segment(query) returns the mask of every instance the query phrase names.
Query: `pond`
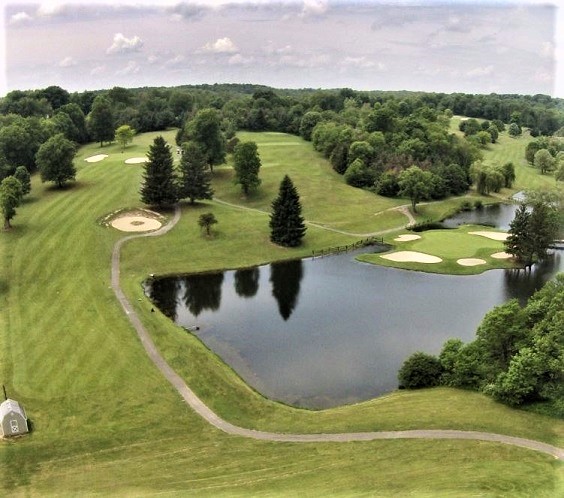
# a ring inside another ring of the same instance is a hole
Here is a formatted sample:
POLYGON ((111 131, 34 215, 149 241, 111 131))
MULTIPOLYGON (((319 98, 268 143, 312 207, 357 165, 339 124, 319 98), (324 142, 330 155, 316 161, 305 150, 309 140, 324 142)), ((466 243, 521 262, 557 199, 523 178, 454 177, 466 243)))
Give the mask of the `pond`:
POLYGON ((240 375, 245 381, 267 397, 293 405, 311 408, 323 408, 369 399, 397 388, 397 373, 405 358, 417 350, 437 354, 445 340, 454 337, 467 341, 473 340, 477 326, 490 308, 514 297, 523 302, 537 289, 564 268, 562 253, 557 251, 552 259, 528 273, 505 270, 494 270, 473 276, 450 276, 400 270, 359 263, 354 258, 356 253, 272 264, 244 270, 151 279, 145 283, 145 292, 164 313, 184 328, 190 329, 240 375))

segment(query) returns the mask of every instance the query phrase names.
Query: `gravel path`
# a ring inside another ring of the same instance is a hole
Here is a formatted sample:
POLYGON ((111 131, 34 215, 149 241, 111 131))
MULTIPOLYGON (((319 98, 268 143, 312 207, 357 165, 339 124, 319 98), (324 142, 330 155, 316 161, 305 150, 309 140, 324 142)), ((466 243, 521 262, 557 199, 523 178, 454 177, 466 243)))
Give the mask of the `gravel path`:
POLYGON ((174 387, 189 406, 205 420, 218 429, 228 434, 260 440, 269 441, 304 443, 311 442, 337 442, 368 441, 382 439, 459 439, 485 441, 512 445, 538 451, 552 456, 557 459, 564 460, 564 449, 537 441, 516 437, 483 432, 452 430, 418 430, 347 433, 296 434, 267 432, 248 429, 236 426, 224 420, 214 412, 190 389, 182 378, 172 369, 161 355, 120 286, 120 255, 123 244, 130 240, 141 237, 152 237, 165 234, 173 228, 180 218, 181 211, 177 205, 172 221, 155 232, 126 236, 115 243, 112 254, 111 271, 111 286, 124 311, 134 328, 146 352, 153 363, 174 387))

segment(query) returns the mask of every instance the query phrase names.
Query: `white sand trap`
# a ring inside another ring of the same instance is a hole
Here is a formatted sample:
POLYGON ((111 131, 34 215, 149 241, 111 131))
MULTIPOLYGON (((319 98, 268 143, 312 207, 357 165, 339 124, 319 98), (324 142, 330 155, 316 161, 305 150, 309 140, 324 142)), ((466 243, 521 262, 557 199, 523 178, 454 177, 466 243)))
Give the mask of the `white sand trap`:
POLYGON ((111 225, 116 229, 127 232, 138 232, 155 230, 161 227, 162 223, 158 220, 151 217, 126 215, 127 216, 121 216, 111 221, 111 225))
POLYGON ((137 164, 144 163, 148 161, 148 158, 146 157, 133 157, 135 158, 130 158, 126 160, 125 161, 126 164, 137 164))
POLYGON ((395 238, 394 241, 403 242, 411 241, 416 240, 421 238, 421 236, 413 234, 402 234, 395 238))
POLYGON ((476 258, 463 258, 457 260, 457 263, 462 266, 476 266, 486 264, 486 261, 482 259, 476 258))
POLYGON ((474 232, 469 232, 469 234, 482 236, 493 240, 501 241, 505 241, 509 235, 509 234, 501 232, 481 231, 476 231, 474 232))
POLYGON ((99 154, 97 155, 91 156, 87 158, 85 158, 85 161, 91 163, 102 161, 104 159, 108 157, 108 155, 106 154, 99 154))
POLYGON ((498 252, 491 255, 491 257, 495 259, 508 259, 512 257, 512 255, 508 253, 504 252, 498 252))
POLYGON ((389 254, 381 256, 382 258, 397 262, 406 262, 429 263, 438 263, 442 262, 442 259, 438 257, 419 252, 411 251, 400 251, 389 254))

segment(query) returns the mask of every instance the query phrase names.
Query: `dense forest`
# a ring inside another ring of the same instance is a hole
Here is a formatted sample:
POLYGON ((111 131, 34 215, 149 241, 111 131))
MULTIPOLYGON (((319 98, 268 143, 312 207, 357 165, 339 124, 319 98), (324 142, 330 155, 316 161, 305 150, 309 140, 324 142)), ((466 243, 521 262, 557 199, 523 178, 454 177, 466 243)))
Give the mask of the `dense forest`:
POLYGON ((546 140, 538 142, 556 158, 559 151, 544 137, 564 135, 564 100, 545 96, 444 94, 440 93, 361 91, 349 89, 324 90, 304 89, 299 90, 275 89, 258 85, 219 84, 159 88, 113 89, 70 93, 57 85, 38 90, 12 91, 0 100, 0 179, 13 174, 22 165, 31 173, 37 168, 36 155, 41 145, 59 133, 78 145, 96 140, 101 143, 113 141, 117 127, 127 125, 137 132, 156 131, 178 126, 178 144, 190 138, 194 119, 203 110, 214 113, 229 153, 236 130, 277 131, 301 136, 327 157, 335 169, 353 186, 369 188, 382 195, 397 195, 401 189, 399 174, 414 165, 426 173, 427 198, 439 198, 463 192, 480 176, 470 169, 480 158, 480 148, 497 139, 498 133, 507 127, 516 135, 527 127, 532 135, 546 140), (448 130, 451 115, 462 115, 470 118, 464 128, 465 139, 455 135, 448 130))

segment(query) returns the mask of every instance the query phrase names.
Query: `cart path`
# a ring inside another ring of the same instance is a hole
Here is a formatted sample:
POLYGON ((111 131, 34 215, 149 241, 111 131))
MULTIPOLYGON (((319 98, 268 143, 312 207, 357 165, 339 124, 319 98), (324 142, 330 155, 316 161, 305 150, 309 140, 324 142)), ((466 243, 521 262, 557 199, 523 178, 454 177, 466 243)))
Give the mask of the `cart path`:
MULTIPOLYGON (((367 233, 356 233, 334 228, 312 221, 304 220, 305 224, 311 226, 321 229, 345 235, 363 238, 369 237, 380 236, 400 230, 416 223, 416 222, 409 209, 409 205, 402 205, 386 209, 381 212, 392 211, 397 211, 406 216, 408 220, 408 224, 395 227, 388 229, 367 233)), ((228 202, 214 197, 213 201, 219 204, 237 209, 259 213, 265 215, 270 215, 270 212, 255 208, 240 205, 228 202)))
POLYGON ((459 439, 492 442, 512 445, 544 453, 564 461, 564 449, 542 442, 516 437, 484 432, 453 430, 414 430, 347 433, 296 434, 259 431, 236 426, 224 420, 214 412, 190 389, 182 378, 175 372, 161 355, 131 304, 122 290, 120 284, 120 262, 121 248, 127 241, 138 238, 160 236, 170 231, 180 219, 181 211, 178 205, 170 222, 156 231, 123 237, 116 242, 113 249, 111 261, 111 286, 124 311, 134 328, 149 358, 190 407, 207 422, 227 434, 266 441, 305 443, 367 441, 389 439, 459 439))

